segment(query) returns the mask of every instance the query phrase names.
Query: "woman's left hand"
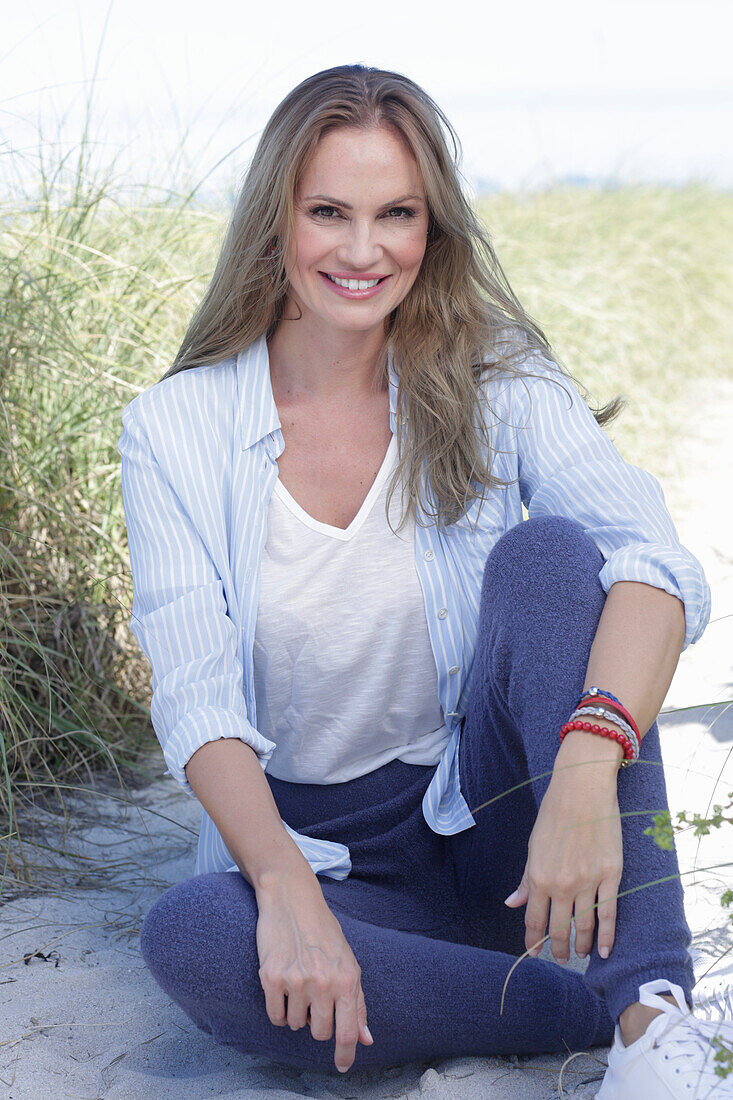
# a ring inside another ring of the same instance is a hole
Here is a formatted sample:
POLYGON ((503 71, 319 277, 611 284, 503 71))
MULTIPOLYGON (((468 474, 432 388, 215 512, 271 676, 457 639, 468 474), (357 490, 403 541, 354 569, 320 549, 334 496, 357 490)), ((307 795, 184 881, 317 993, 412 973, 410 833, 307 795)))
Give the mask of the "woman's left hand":
POLYGON ((592 949, 596 919, 596 898, 598 919, 598 952, 607 958, 615 938, 616 898, 623 868, 621 823, 617 795, 617 774, 620 755, 609 756, 617 747, 593 735, 580 733, 566 738, 558 753, 551 781, 543 799, 529 840, 527 861, 519 888, 505 901, 511 907, 525 906, 525 947, 533 957, 539 954, 549 918, 552 955, 562 964, 569 960, 571 918, 575 909, 575 952, 582 959, 592 949))

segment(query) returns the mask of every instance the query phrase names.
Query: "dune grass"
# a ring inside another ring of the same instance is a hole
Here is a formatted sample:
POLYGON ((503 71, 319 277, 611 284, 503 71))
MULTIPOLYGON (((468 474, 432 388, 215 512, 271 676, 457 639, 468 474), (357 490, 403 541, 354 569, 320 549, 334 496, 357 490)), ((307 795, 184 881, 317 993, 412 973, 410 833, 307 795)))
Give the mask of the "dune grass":
MULTIPOLYGON (((211 272, 226 221, 226 207, 204 207, 187 194, 166 194, 142 184, 134 201, 110 176, 94 177, 82 155, 65 189, 44 174, 34 194, 7 194, 0 210, 0 273, 3 310, 0 319, 0 653, 4 667, 0 682, 0 811, 4 820, 4 856, 0 856, 0 895, 5 880, 33 882, 23 823, 47 787, 91 777, 100 769, 123 768, 128 778, 155 741, 149 719, 149 669, 128 629, 132 592, 119 478, 120 409, 138 392, 155 382, 170 365, 186 324, 211 272)), ((730 369, 725 353, 732 270, 722 245, 733 218, 733 196, 699 186, 676 189, 640 187, 613 190, 565 188, 525 195, 499 194, 478 201, 510 282, 561 358, 600 402, 624 392, 631 405, 609 431, 627 459, 661 473, 674 459, 673 441, 699 378, 730 369)))
POLYGON ((0 530, 0 626, 6 675, 0 678, 0 746, 3 768, 0 803, 9 839, 4 870, 24 879, 30 874, 16 811, 37 801, 49 788, 40 782, 90 778, 93 769, 135 765, 141 749, 150 744, 147 668, 128 629, 131 588, 119 478, 119 411, 139 389, 153 381, 173 349, 191 276, 191 252, 216 235, 210 219, 169 198, 164 204, 120 205, 108 180, 89 185, 81 175, 65 195, 43 193, 4 201, 0 234, 3 310, 0 320, 0 451, 2 455, 0 530))
POLYGON ((675 441, 683 431, 687 402, 695 403, 697 380, 733 375, 727 327, 733 293, 733 272, 729 244, 733 236, 733 195, 700 185, 682 187, 626 186, 613 189, 563 187, 525 196, 502 194, 479 199, 478 208, 491 230, 495 248, 521 302, 543 328, 558 356, 601 402, 620 392, 628 397, 627 409, 607 430, 626 459, 660 476, 677 474, 675 441))

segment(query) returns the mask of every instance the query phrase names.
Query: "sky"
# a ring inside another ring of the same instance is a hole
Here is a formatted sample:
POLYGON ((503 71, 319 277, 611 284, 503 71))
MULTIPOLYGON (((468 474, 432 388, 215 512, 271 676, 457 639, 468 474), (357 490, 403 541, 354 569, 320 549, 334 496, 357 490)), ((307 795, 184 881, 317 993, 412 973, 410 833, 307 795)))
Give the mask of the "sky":
POLYGON ((99 163, 115 160, 117 175, 135 184, 154 179, 172 187, 184 164, 203 188, 231 188, 244 170, 265 122, 283 96, 304 77, 332 65, 357 62, 400 71, 423 86, 442 107, 461 138, 463 175, 475 190, 545 187, 561 179, 682 183, 695 179, 729 189, 733 183, 733 71, 728 54, 733 13, 729 0, 532 0, 401 4, 392 0, 354 3, 216 0, 26 0, 3 12, 0 61, 0 181, 34 174, 41 140, 48 156, 74 149, 84 131, 89 92, 93 91, 89 132, 99 163))

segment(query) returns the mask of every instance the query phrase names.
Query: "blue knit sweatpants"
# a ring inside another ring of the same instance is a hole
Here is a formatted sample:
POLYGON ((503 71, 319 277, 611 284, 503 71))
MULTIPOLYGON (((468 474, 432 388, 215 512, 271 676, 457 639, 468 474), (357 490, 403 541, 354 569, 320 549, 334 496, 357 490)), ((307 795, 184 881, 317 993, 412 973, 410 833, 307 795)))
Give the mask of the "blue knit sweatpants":
MULTIPOLYGON (((524 958, 512 973, 501 1008, 502 991, 509 971, 524 950, 524 907, 509 910, 502 901, 518 886, 526 862, 528 841, 559 745, 558 732, 583 687, 590 649, 606 596, 598 579, 604 558, 577 522, 555 516, 527 520, 502 535, 488 556, 483 577, 475 677, 460 742, 460 786, 477 824, 453 837, 434 834, 423 818, 421 800, 436 768, 393 761, 374 772, 341 784, 313 785, 285 782, 265 773, 282 817, 294 829, 349 845, 353 869, 343 882, 319 875, 323 893, 359 963, 373 1046, 357 1045, 353 1067, 379 1067, 452 1056, 575 1051, 612 1042, 614 1022, 645 981, 662 976, 682 986, 690 1003, 693 975, 676 852, 662 850, 643 831, 668 804, 656 722, 643 739, 640 761, 617 775, 624 861, 613 950, 606 961, 593 949, 584 975, 543 958, 524 958)), ((270 1023, 259 978, 256 939, 257 906, 253 887, 237 872, 195 876, 167 890, 148 912, 141 931, 141 953, 158 983, 214 1040, 273 1060, 334 1073, 335 1040, 314 1041, 308 1025, 296 1031, 270 1023)))

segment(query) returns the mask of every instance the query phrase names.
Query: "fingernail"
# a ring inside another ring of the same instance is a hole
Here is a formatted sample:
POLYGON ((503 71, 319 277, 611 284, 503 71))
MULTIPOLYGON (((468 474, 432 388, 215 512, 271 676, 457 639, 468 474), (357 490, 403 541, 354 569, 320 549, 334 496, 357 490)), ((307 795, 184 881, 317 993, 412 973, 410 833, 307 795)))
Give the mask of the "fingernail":
POLYGON ((558 963, 562 964, 566 964, 569 960, 568 957, 562 957, 557 959, 558 963))
POLYGON ((576 952, 578 958, 580 959, 584 959, 588 956, 586 952, 576 952))
POLYGON ((518 893, 518 889, 517 889, 505 899, 504 904, 508 904, 517 899, 518 893))
POLYGON ((339 1072, 343 1073, 347 1072, 350 1067, 348 1066, 341 1066, 337 1065, 336 1067, 339 1072))
POLYGON ((598 952, 603 959, 607 959, 609 957, 610 951, 609 947, 605 946, 599 947, 598 952))
POLYGON ((365 1033, 370 1041, 370 1042, 374 1042, 373 1037, 367 1025, 365 1023, 364 1028, 365 1033))

